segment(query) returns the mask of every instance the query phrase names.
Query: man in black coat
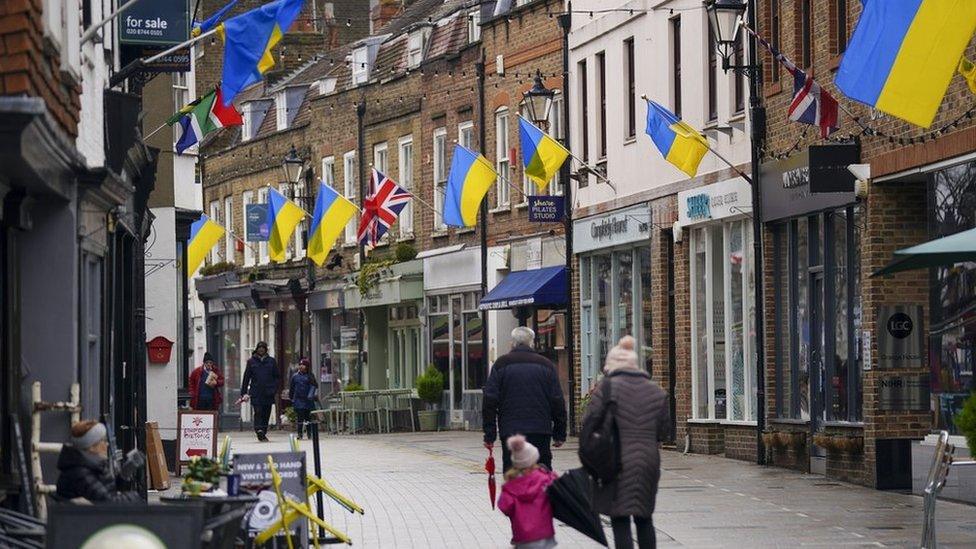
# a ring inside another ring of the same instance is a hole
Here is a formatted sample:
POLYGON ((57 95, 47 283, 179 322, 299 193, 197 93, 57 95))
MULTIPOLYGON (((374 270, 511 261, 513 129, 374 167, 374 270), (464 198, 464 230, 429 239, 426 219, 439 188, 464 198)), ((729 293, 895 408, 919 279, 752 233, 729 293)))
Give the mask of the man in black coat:
POLYGON ((253 424, 258 440, 267 441, 266 435, 272 406, 274 404, 280 376, 275 359, 268 355, 267 343, 262 341, 258 343, 252 357, 248 360, 243 377, 241 388, 242 400, 249 400, 252 406, 253 424))
POLYGON ((539 462, 552 469, 552 455, 549 443, 558 448, 563 444, 566 438, 566 411, 557 369, 550 361, 533 350, 534 332, 526 327, 517 327, 512 332, 513 350, 497 359, 483 388, 484 446, 489 449, 493 447, 497 433, 501 434, 503 454, 503 470, 511 469, 511 457, 504 440, 515 434, 521 434, 541 452, 539 462))

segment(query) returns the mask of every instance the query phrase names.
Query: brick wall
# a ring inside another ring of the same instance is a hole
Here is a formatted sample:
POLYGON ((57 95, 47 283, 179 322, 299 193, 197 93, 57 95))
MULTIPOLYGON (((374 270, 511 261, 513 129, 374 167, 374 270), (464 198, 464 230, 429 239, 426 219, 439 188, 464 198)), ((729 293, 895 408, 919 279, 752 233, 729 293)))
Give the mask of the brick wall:
POLYGON ((724 425, 724 457, 752 462, 756 462, 756 427, 745 425, 724 425))
POLYGON ((70 73, 61 70, 61 57, 52 41, 45 37, 41 0, 6 0, 0 4, 0 95, 15 96, 23 95, 42 98, 53 120, 71 137, 76 137, 79 118, 81 85, 70 73))

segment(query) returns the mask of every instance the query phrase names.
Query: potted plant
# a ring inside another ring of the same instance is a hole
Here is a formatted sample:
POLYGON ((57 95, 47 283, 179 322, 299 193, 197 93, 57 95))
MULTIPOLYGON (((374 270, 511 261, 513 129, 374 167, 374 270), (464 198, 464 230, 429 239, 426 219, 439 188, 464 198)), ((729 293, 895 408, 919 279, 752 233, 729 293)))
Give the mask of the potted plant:
POLYGON ((214 459, 196 456, 192 459, 187 466, 187 471, 183 476, 182 487, 182 491, 192 496, 198 496, 203 492, 211 491, 214 487, 218 485, 222 468, 220 463, 214 459))
POLYGON ((970 451, 971 456, 976 460, 976 393, 973 393, 970 397, 966 399, 961 410, 954 419, 954 424, 965 438, 970 451))
POLYGON ((427 409, 418 412, 418 417, 421 431, 432 431, 437 430, 439 411, 432 407, 441 402, 444 385, 444 376, 435 366, 429 365, 424 373, 417 377, 415 384, 418 396, 421 400, 427 404, 427 409))

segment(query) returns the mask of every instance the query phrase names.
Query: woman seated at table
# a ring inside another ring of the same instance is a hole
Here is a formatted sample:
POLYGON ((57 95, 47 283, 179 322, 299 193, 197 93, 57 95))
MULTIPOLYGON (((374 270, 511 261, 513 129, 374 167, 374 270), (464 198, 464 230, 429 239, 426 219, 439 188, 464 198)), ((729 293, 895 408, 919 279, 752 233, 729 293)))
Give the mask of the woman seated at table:
POLYGON ((119 490, 119 480, 109 469, 107 431, 104 425, 93 420, 85 420, 72 424, 70 442, 63 445, 57 464, 60 474, 57 483, 56 494, 59 498, 77 503, 122 502, 138 502, 142 500, 137 493, 119 490))

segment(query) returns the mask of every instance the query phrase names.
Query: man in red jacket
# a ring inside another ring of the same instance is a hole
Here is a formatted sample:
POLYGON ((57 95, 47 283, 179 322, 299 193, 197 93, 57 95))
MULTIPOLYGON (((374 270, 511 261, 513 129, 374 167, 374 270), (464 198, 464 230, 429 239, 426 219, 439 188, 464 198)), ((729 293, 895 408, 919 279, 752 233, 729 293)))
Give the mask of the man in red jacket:
POLYGON ((189 377, 189 389, 191 397, 191 408, 195 410, 219 410, 222 400, 220 388, 224 386, 224 379, 211 355, 208 351, 204 356, 203 364, 192 371, 189 377))

